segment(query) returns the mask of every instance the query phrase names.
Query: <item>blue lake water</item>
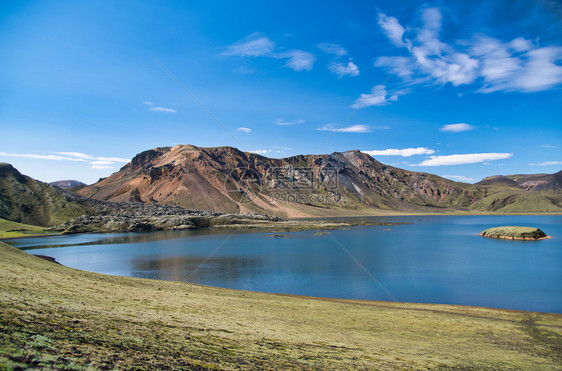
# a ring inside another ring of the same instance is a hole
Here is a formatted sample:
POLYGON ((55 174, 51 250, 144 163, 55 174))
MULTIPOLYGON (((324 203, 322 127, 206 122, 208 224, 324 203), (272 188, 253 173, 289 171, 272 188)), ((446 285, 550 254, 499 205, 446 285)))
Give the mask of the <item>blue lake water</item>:
POLYGON ((285 233, 289 237, 272 237, 272 233, 242 233, 195 231, 113 234, 89 234, 12 240, 7 242, 32 254, 48 255, 67 266, 106 274, 190 282, 235 289, 325 297, 470 305, 562 313, 562 216, 414 216, 374 218, 383 221, 412 223, 389 226, 359 227, 318 235, 316 231, 285 233), (478 233, 488 228, 503 225, 532 226, 540 228, 554 238, 540 241, 495 240, 479 237, 478 233))

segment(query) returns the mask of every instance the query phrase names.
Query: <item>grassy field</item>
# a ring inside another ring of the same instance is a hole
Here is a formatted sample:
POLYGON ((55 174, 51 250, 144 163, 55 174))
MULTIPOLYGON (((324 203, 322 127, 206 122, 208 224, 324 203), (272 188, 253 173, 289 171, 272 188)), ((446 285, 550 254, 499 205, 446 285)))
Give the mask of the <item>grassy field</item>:
POLYGON ((0 243, 0 370, 27 367, 45 369, 236 369, 474 369, 519 369, 540 370, 562 369, 562 315, 445 305, 433 305, 320 299, 266 294, 214 288, 184 283, 117 277, 81 271, 51 263, 0 243))
POLYGON ((53 233, 46 232, 44 227, 37 226, 24 224, 10 221, 0 218, 0 239, 21 237, 37 235, 42 235, 51 234, 53 233))

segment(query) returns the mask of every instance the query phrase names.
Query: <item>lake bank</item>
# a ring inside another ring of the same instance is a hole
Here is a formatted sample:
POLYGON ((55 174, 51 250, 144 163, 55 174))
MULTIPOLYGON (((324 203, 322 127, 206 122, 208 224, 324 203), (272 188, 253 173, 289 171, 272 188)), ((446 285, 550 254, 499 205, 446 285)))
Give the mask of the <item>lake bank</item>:
POLYGON ((558 247, 558 239, 562 234, 561 218, 552 216, 418 216, 414 217, 372 217, 375 225, 350 227, 318 232, 313 230, 291 231, 208 229, 162 232, 107 234, 82 234, 6 241, 22 250, 35 249, 34 253, 52 256, 65 266, 104 274, 194 283, 241 290, 334 298, 480 306, 545 312, 562 313, 561 271, 562 251, 558 247), (540 225, 555 238, 532 243, 482 238, 477 234, 489 227, 502 224, 525 225, 540 225))
POLYGON ((216 288, 183 283, 110 276, 73 269, 48 262, 0 243, 0 283, 2 295, 0 301, 0 364, 58 368, 68 367, 123 368, 137 367, 147 369, 166 367, 205 369, 242 367, 250 369, 311 368, 335 369, 364 368, 392 369, 396 368, 453 367, 550 369, 561 365, 560 352, 562 315, 446 305, 433 305, 294 297, 216 288))

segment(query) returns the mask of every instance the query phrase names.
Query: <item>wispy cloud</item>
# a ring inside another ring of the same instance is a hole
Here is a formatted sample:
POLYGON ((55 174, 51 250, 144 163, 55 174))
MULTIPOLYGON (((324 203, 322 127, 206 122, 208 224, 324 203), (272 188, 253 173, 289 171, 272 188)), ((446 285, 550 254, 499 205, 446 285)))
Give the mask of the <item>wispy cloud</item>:
POLYGON ((376 150, 366 151, 361 151, 372 156, 396 156, 409 157, 415 155, 426 155, 435 153, 435 150, 424 147, 419 147, 415 148, 395 149, 376 150))
POLYGON ((78 152, 54 152, 54 154, 29 154, 0 152, 0 156, 22 158, 37 159, 42 160, 65 161, 86 162, 90 164, 92 169, 103 169, 114 168, 117 163, 125 163, 129 162, 129 159, 114 157, 104 157, 94 156, 78 152))
POLYGON ((263 56, 272 53, 275 48, 275 43, 261 33, 255 32, 238 41, 227 47, 225 51, 221 54, 228 56, 253 57, 263 56))
POLYGON ((528 165, 535 166, 549 166, 562 165, 562 161, 544 161, 546 162, 536 163, 531 163, 528 165))
POLYGON ((244 127, 240 127, 235 130, 241 132, 245 133, 249 133, 253 131, 252 130, 251 128, 244 127))
POLYGON ((512 157, 513 154, 509 153, 476 153, 472 154, 460 154, 437 156, 429 156, 431 157, 414 166, 437 166, 456 165, 467 164, 480 163, 495 160, 506 159, 512 157))
POLYGON ((303 124, 305 121, 301 119, 289 120, 280 119, 276 119, 275 122, 276 125, 283 126, 291 126, 296 125, 303 124))
POLYGON ((363 108, 371 106, 380 106, 387 105, 394 101, 398 101, 398 96, 402 93, 398 93, 389 94, 386 89, 385 85, 377 85, 372 88, 371 93, 365 94, 361 94, 352 105, 351 107, 357 109, 363 108))
POLYGON ((337 124, 331 123, 323 126, 317 129, 317 130, 324 131, 339 132, 350 133, 367 133, 371 131, 371 129, 366 125, 353 125, 345 127, 338 127, 337 124))
POLYGON ((326 53, 331 54, 337 57, 339 57, 344 56, 348 54, 348 51, 344 48, 337 44, 323 43, 318 45, 318 48, 326 53))
POLYGON ((541 146, 541 147, 546 148, 556 148, 556 146, 554 145, 544 144, 542 145, 541 146))
POLYGON ((337 62, 330 63, 328 66, 329 71, 335 74, 339 77, 348 76, 358 76, 360 73, 358 66, 350 59, 347 63, 337 62))
POLYGON ((405 32, 405 28, 401 25, 396 18, 380 13, 378 15, 377 21, 382 30, 393 44, 398 47, 403 47, 407 45, 403 40, 403 36, 405 32))
MULTIPOLYGON (((278 48, 275 42, 271 40, 262 33, 257 32, 251 34, 240 40, 228 46, 222 55, 242 58, 244 59, 262 57, 281 59, 286 59, 285 66, 297 71, 308 71, 312 70, 316 57, 312 53, 305 51, 296 49, 292 50, 283 50, 283 48, 278 48)), ((243 66, 234 70, 239 73, 253 73, 254 69, 247 66, 243 66)))
POLYGON ((0 156, 11 157, 21 158, 38 159, 44 160, 65 161, 74 161, 85 162, 85 159, 73 157, 56 155, 50 155, 28 154, 13 153, 5 152, 0 152, 0 156))
MULTIPOLYGON (((154 103, 150 101, 143 101, 143 104, 149 106, 148 110, 155 112, 160 112, 175 113, 178 112, 174 109, 169 108, 160 106, 154 106, 154 103)), ((166 105, 175 105, 175 103, 170 103, 166 105)))
POLYGON ((472 125, 464 123, 458 123, 456 124, 451 124, 445 125, 440 128, 441 131, 446 132, 454 132, 454 133, 467 131, 474 130, 476 127, 472 125))
POLYGON ((464 176, 458 175, 440 175, 444 178, 450 179, 455 181, 464 182, 468 183, 476 181, 477 179, 472 178, 464 176))
POLYGON ((334 44, 322 44, 318 45, 318 48, 328 54, 331 54, 333 57, 327 67, 329 71, 341 78, 345 76, 358 76, 360 73, 359 67, 352 61, 352 58, 349 58, 346 63, 342 61, 342 57, 347 55, 348 51, 340 45, 334 44))
POLYGON ((424 83, 443 85, 449 83, 455 86, 466 85, 475 85, 475 91, 482 93, 501 91, 533 92, 548 90, 562 83, 562 66, 558 63, 562 58, 562 47, 555 45, 540 47, 522 36, 506 42, 484 35, 477 35, 467 41, 461 40, 453 44, 443 43, 439 37, 441 30, 442 16, 439 8, 426 8, 421 15, 422 27, 403 27, 396 18, 379 13, 378 24, 391 43, 398 47, 407 49, 410 55, 405 62, 403 57, 391 56, 381 56, 375 62, 375 66, 392 69, 400 67, 397 74, 411 84, 424 83))
POLYGON ((174 113, 178 112, 174 109, 163 107, 156 106, 154 107, 150 107, 149 110, 155 112, 164 112, 170 113, 174 113))
POLYGON ((285 65, 295 71, 309 71, 313 69, 313 66, 316 59, 315 56, 311 53, 300 50, 292 50, 277 54, 273 57, 278 58, 286 58, 288 59, 285 65))
POLYGON ((81 159, 86 161, 95 160, 103 161, 118 162, 128 162, 129 160, 130 159, 115 157, 98 157, 78 152, 53 152, 59 155, 69 156, 73 158, 81 159))
POLYGON ((272 150, 264 149, 259 149, 257 150, 251 150, 247 152, 249 152, 257 154, 266 154, 272 152, 272 150))

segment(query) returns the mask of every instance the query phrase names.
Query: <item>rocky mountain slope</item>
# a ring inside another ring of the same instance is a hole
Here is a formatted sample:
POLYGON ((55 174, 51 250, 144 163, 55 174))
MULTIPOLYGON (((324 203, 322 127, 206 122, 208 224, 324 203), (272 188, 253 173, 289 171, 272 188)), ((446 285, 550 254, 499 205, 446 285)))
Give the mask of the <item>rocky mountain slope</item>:
POLYGON ((61 193, 56 189, 45 183, 40 182, 23 175, 9 164, 4 163, 0 163, 0 218, 16 222, 34 225, 45 226, 52 226, 63 222, 73 217, 85 214, 85 208, 77 203, 69 200, 61 193))
POLYGON ((364 213, 370 210, 399 210, 417 212, 431 211, 447 208, 467 208, 486 195, 486 188, 452 181, 430 174, 409 171, 382 164, 366 154, 359 151, 338 152, 327 155, 303 155, 280 159, 273 159, 229 147, 204 148, 188 145, 179 145, 172 147, 157 148, 140 153, 116 173, 78 191, 80 195, 101 200, 118 201, 137 201, 175 205, 193 209, 205 209, 224 212, 258 212, 290 217, 303 216, 325 216, 346 211, 364 213))
POLYGON ((529 191, 538 191, 552 193, 562 193, 562 170, 554 174, 549 174, 509 175, 505 176, 499 175, 486 178, 475 184, 486 186, 502 186, 513 187, 529 191))
POLYGON ((278 217, 256 214, 227 214, 203 210, 190 210, 176 206, 133 202, 111 202, 88 199, 60 188, 56 188, 23 175, 9 164, 0 163, 0 230, 11 232, 21 231, 23 227, 44 226, 50 227, 50 231, 70 233, 93 232, 125 232, 194 229, 210 227, 243 227, 249 225, 268 226, 282 224, 278 217), (32 224, 28 226, 21 223, 32 224))
POLYGON ((86 186, 86 184, 76 180, 62 180, 60 181, 50 182, 49 185, 64 189, 75 190, 76 190, 84 186, 86 186))

